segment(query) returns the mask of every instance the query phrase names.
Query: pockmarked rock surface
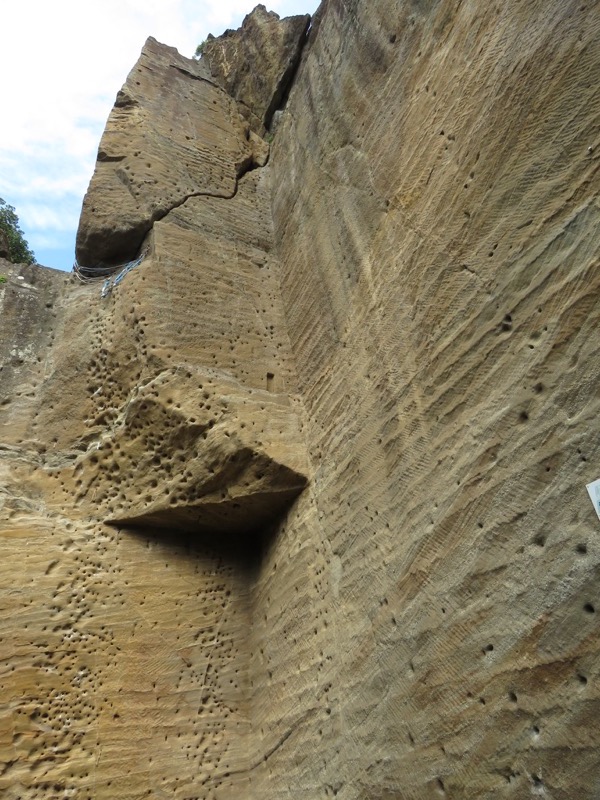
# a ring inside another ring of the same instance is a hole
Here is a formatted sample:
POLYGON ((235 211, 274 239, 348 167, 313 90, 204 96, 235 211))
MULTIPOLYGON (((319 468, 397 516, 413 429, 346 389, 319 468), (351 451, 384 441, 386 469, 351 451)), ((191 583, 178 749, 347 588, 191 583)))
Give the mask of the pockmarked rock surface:
POLYGON ((306 485, 306 477, 299 471, 307 467, 302 463, 298 419, 292 408, 267 392, 245 388, 232 378, 209 370, 185 370, 181 368, 165 370, 147 384, 135 388, 114 425, 111 438, 107 438, 78 463, 78 472, 83 478, 79 492, 82 501, 89 501, 92 486, 101 482, 109 489, 115 449, 119 451, 119 462, 130 464, 130 472, 122 478, 120 500, 109 504, 107 522, 161 527, 207 533, 259 531, 282 512, 306 485), (189 389, 192 377, 196 383, 211 402, 201 402, 189 389), (152 449, 147 446, 159 429, 162 437, 152 449))
MULTIPOLYGON (((251 691, 248 663, 253 607, 252 587, 264 541, 305 486, 309 472, 302 415, 282 312, 269 202, 270 182, 263 169, 254 169, 239 177, 234 191, 221 197, 203 193, 187 199, 154 224, 146 239, 144 260, 102 298, 102 280, 85 282, 44 268, 14 267, 0 290, 2 402, 0 406, 0 540, 2 544, 0 647, 7 669, 0 677, 0 794, 10 800, 53 800, 57 797, 136 799, 149 793, 179 798, 247 796, 252 767, 248 746, 251 691)), ((117 228, 127 188, 105 198, 117 228)), ((172 75, 171 50, 165 47, 164 81, 172 75)), ((212 149, 205 147, 206 169, 213 167, 212 149)))
POLYGON ((281 20, 275 12, 268 12, 264 5, 258 5, 251 14, 246 16, 240 29, 230 30, 218 37, 209 36, 204 43, 201 62, 208 64, 211 74, 238 102, 243 115, 257 134, 262 135, 271 127, 273 115, 282 102, 298 65, 310 22, 310 15, 298 15, 281 20))
POLYGON ((600 714, 600 527, 584 486, 599 477, 600 176, 600 18, 596 4, 547 1, 495 5, 327 0, 316 14, 269 154, 244 117, 253 89, 230 98, 202 66, 150 41, 127 83, 137 103, 117 98, 82 214, 80 241, 90 243, 88 265, 118 263, 143 245, 144 259, 101 297, 102 282, 0 261, 0 454, 0 794, 10 800, 138 800, 143 797, 203 800, 317 798, 352 800, 510 799, 597 800, 600 714), (136 140, 141 162, 153 164, 136 210, 118 157, 136 140), (197 125, 193 146, 157 121, 160 105, 197 125), (190 147, 195 180, 174 191, 190 147))

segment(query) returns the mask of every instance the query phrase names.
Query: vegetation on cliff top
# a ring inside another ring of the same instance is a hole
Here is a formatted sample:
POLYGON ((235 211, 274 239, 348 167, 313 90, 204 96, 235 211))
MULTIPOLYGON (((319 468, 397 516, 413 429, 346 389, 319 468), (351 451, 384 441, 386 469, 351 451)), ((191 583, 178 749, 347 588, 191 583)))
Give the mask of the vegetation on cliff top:
POLYGON ((10 261, 14 263, 25 263, 30 264, 35 261, 35 256, 28 244, 20 227, 18 217, 13 206, 9 205, 6 201, 0 198, 0 255, 4 255, 10 261))
POLYGON ((193 57, 197 60, 200 59, 204 51, 206 44, 207 40, 205 39, 199 44, 198 45, 196 49, 193 57))

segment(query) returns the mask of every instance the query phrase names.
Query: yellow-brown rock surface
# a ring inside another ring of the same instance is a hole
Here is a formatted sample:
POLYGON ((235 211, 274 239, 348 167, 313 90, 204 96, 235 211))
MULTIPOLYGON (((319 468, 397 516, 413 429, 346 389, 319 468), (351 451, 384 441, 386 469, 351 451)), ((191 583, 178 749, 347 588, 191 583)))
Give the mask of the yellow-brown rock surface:
POLYGON ((212 78, 204 63, 182 57, 175 49, 163 46, 150 37, 118 96, 99 146, 97 166, 84 201, 77 239, 76 253, 79 264, 85 267, 126 262, 137 254, 153 223, 194 195, 230 198, 236 194, 238 178, 250 167, 266 161, 268 146, 249 131, 248 124, 240 117, 236 103, 212 78))
POLYGON ((276 13, 267 11, 264 5, 259 5, 244 20, 239 30, 227 30, 220 38, 211 36, 202 44, 202 63, 207 63, 211 74, 238 102, 241 113, 249 122, 253 131, 261 135, 270 127, 275 112, 281 105, 298 65, 310 20, 310 15, 298 15, 281 20, 276 13))
MULTIPOLYGON (((301 412, 282 313, 269 203, 270 183, 262 169, 241 176, 231 197, 193 196, 152 226, 143 261, 102 298, 102 281, 87 283, 46 269, 6 265, 7 283, 1 285, 0 540, 2 544, 0 649, 5 667, 0 678, 0 795, 11 800, 52 800, 59 798, 220 797, 245 796, 248 792, 250 689, 248 666, 253 608, 252 588, 264 537, 305 485, 308 471, 301 412)), ((102 213, 118 216, 128 193, 109 193, 102 213)))
MULTIPOLYGON (((101 299, 101 283, 82 284, 51 271, 6 265, 7 283, 0 285, 0 653, 0 794, 10 800, 217 799, 461 800, 543 797, 555 800, 596 800, 600 791, 599 523, 584 486, 600 476, 599 412, 600 18, 598 3, 544 2, 329 2, 318 12, 266 165, 238 174, 235 147, 223 155, 222 175, 234 175, 235 191, 175 198, 161 168, 153 192, 168 198, 159 218, 145 212, 145 259, 101 299)), ((119 227, 129 188, 114 176, 121 162, 102 160, 90 187, 107 240, 119 227)), ((156 71, 145 108, 160 85, 169 97, 173 51, 154 44, 156 71)), ((192 79, 198 105, 229 102, 211 82, 192 79)), ((167 138, 150 163, 168 163, 176 149, 167 138)), ((90 265, 111 261, 104 255, 91 248, 90 265)), ((188 111, 182 95, 172 108, 188 111)))

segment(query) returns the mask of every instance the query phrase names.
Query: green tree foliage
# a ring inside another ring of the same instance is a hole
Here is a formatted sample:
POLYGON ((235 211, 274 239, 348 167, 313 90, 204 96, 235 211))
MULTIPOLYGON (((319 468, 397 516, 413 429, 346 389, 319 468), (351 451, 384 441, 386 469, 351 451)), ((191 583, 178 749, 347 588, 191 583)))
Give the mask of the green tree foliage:
POLYGON ((202 42, 198 45, 194 54, 194 57, 197 61, 197 59, 201 58, 203 52, 205 47, 206 41, 205 39, 203 42, 202 42))
POLYGON ((30 264, 35 262, 35 255, 26 242, 24 235, 19 225, 19 220, 14 208, 10 205, 0 198, 0 238, 5 239, 8 247, 8 260, 14 263, 25 263, 30 264))

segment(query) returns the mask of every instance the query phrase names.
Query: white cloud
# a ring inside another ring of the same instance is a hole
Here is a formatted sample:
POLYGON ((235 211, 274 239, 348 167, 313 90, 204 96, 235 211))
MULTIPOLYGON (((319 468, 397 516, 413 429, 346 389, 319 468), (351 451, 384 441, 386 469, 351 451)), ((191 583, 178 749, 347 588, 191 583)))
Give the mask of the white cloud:
MULTIPOLYGON (((114 99, 148 36, 178 48, 183 55, 192 56, 196 47, 210 32, 218 36, 226 27, 237 27, 256 4, 250 0, 85 0, 20 0, 3 8, 0 29, 0 68, 3 79, 2 102, 3 113, 0 128, 0 196, 16 207, 22 227, 39 260, 44 264, 44 249, 72 248, 82 199, 93 170, 97 147, 114 99)), ((318 0, 274 0, 266 5, 282 15, 314 12, 318 0)))
POLYGON ((70 231, 77 225, 78 219, 78 209, 68 208, 52 208, 46 205, 39 205, 32 202, 21 204, 20 209, 22 221, 33 229, 38 231, 51 232, 59 232, 70 231))

